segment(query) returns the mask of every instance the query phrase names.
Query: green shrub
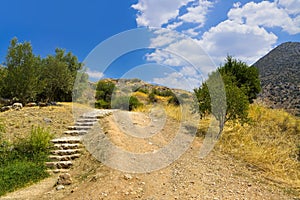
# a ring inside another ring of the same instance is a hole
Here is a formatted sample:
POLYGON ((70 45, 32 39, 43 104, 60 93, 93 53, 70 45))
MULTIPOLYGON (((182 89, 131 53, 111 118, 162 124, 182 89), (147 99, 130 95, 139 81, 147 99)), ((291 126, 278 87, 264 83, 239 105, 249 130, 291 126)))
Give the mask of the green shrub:
POLYGON ((96 100, 104 100, 106 102, 110 102, 111 100, 112 94, 115 88, 115 84, 112 82, 101 80, 97 83, 96 90, 96 100))
POLYGON ((150 103, 154 103, 157 102, 157 99, 154 93, 155 92, 151 92, 148 96, 149 101, 150 103))
POLYGON ((180 98, 185 99, 189 99, 191 97, 187 94, 185 93, 181 93, 183 94, 180 94, 180 98))
POLYGON ((143 105, 135 96, 131 96, 129 100, 129 109, 130 111, 137 108, 138 107, 142 106, 143 105))
POLYGON ((140 106, 142 106, 142 104, 136 97, 132 96, 122 96, 117 98, 116 98, 112 100, 112 108, 116 109, 127 110, 131 111, 132 110, 140 106))
POLYGON ((95 103, 95 108, 104 109, 110 109, 111 107, 111 106, 110 102, 106 102, 105 100, 101 99, 99 101, 98 99, 95 103))
POLYGON ((52 146, 50 140, 53 138, 49 131, 44 129, 40 127, 33 127, 29 136, 24 139, 14 143, 10 143, 6 141, 0 141, 0 196, 8 192, 10 192, 18 188, 23 187, 29 183, 36 182, 48 176, 45 163, 48 159, 49 152, 52 146))
POLYGON ((172 104, 176 106, 179 106, 180 104, 180 102, 176 96, 177 95, 172 95, 170 99, 168 100, 168 104, 172 104))
POLYGON ((23 140, 18 142, 16 147, 15 148, 19 155, 20 156, 24 157, 31 160, 39 160, 44 161, 47 159, 47 155, 48 155, 51 148, 51 144, 50 140, 52 139, 52 136, 49 131, 44 129, 45 128, 37 127, 33 127, 32 129, 29 137, 23 140))
POLYGON ((145 94, 149 94, 149 90, 146 88, 139 88, 135 91, 141 92, 145 94))
POLYGON ((165 97, 172 96, 175 94, 169 89, 161 90, 163 89, 153 89, 152 92, 156 95, 165 97))
POLYGON ((2 137, 2 135, 5 131, 5 127, 3 123, 2 122, 1 120, 0 123, 0 143, 2 140, 3 135, 2 137))

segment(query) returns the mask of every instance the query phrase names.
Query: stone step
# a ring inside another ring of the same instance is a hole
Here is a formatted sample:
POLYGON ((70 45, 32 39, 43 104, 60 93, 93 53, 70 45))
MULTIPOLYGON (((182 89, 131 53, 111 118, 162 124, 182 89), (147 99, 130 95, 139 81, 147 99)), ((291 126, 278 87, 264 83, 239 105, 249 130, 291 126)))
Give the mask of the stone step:
POLYGON ((87 130, 70 130, 68 131, 64 131, 64 134, 71 135, 71 136, 75 136, 84 135, 88 133, 87 130))
POLYGON ((62 143, 60 144, 54 144, 54 148, 58 150, 62 150, 73 149, 77 149, 83 146, 79 143, 72 143, 74 144, 66 143, 62 143))
POLYGON ((92 126, 96 123, 94 122, 77 122, 76 121, 75 126, 92 126))
POLYGON ((59 161, 55 162, 46 162, 46 166, 49 168, 65 169, 69 169, 73 164, 71 161, 59 161))
POLYGON ((96 122, 99 120, 96 118, 90 118, 92 119, 84 118, 80 118, 75 121, 81 123, 90 122, 96 122))
POLYGON ((50 155, 49 158, 50 160, 55 161, 68 161, 73 160, 80 157, 82 155, 80 154, 73 154, 71 155, 65 155, 61 156, 57 155, 50 155))
POLYGON ((68 137, 65 137, 53 139, 50 141, 55 144, 67 143, 72 144, 77 143, 81 143, 82 138, 79 136, 72 136, 68 137))
POLYGON ((91 126, 70 126, 69 125, 68 130, 88 130, 92 128, 91 126))
POLYGON ((47 171, 47 172, 51 174, 52 173, 56 173, 54 174, 59 173, 64 173, 69 172, 69 169, 49 169, 45 171, 47 171))
POLYGON ((84 115, 80 116, 80 119, 86 119, 93 120, 97 120, 97 117, 93 115, 84 115))
POLYGON ((66 150, 54 150, 50 152, 54 155, 58 155, 62 156, 65 155, 69 155, 81 153, 81 149, 70 149, 66 150))
POLYGON ((113 111, 105 110, 101 110, 103 111, 100 111, 92 113, 88 113, 81 116, 81 118, 90 119, 97 119, 102 118, 111 114, 112 114, 113 111))

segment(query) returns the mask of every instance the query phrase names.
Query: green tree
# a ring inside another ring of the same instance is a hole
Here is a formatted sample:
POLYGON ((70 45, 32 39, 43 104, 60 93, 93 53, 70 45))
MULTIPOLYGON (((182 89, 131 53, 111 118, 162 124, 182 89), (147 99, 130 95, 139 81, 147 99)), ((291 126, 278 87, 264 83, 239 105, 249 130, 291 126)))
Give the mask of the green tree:
POLYGON ((95 88, 95 86, 94 85, 89 83, 88 80, 89 77, 87 73, 86 74, 86 69, 85 69, 77 71, 77 74, 73 88, 72 99, 73 102, 88 102, 88 100, 94 100, 94 96, 93 95, 95 88))
POLYGON ((67 63, 63 62, 59 60, 54 56, 47 56, 43 61, 41 75, 41 83, 43 86, 43 91, 40 95, 41 99, 46 102, 51 101, 64 100, 63 94, 67 94, 71 91, 73 86, 72 79, 72 75, 69 71, 67 63))
POLYGON ((5 81, 7 74, 7 68, 4 68, 6 67, 0 65, 0 97, 3 97, 4 95, 5 85, 5 81))
POLYGON ((139 101, 135 96, 120 96, 118 97, 113 99, 111 103, 112 106, 111 107, 115 109, 119 109, 132 111, 134 109, 142 105, 139 101))
POLYGON ((210 74, 206 82, 203 83, 201 87, 194 89, 195 96, 197 97, 197 106, 196 108, 202 118, 210 114, 214 116, 219 123, 219 133, 217 134, 217 138, 219 137, 223 130, 225 123, 230 120, 238 121, 242 123, 246 122, 248 120, 249 98, 245 93, 244 87, 238 87, 238 82, 237 84, 236 79, 232 73, 224 74, 222 75, 219 73, 220 67, 217 71, 210 74))
POLYGON ((39 92, 40 88, 39 81, 39 68, 41 60, 40 58, 35 56, 32 51, 32 45, 28 42, 18 43, 17 37, 11 40, 6 59, 5 65, 7 66, 7 75, 5 79, 5 97, 10 98, 15 98, 19 99, 23 103, 30 101, 35 100, 36 96, 39 92))
MULTIPOLYGON (((54 57, 56 61, 54 62, 61 63, 58 65, 63 66, 65 66, 60 69, 66 74, 66 78, 65 83, 67 80, 66 84, 61 83, 65 86, 64 87, 60 89, 58 93, 56 93, 56 100, 65 101, 72 101, 72 97, 73 87, 74 86, 77 75, 77 73, 83 73, 78 71, 83 70, 83 63, 79 62, 77 57, 70 52, 66 53, 64 49, 57 48, 56 50, 55 48, 55 53, 54 57)), ((86 78, 86 77, 87 76, 83 77, 86 78)))
MULTIPOLYGON (((83 81, 87 82, 87 74, 82 70, 83 64, 78 61, 77 57, 70 52, 66 53, 65 50, 57 48, 55 51, 55 55, 50 55, 42 60, 42 67, 40 80, 40 84, 43 88, 39 96, 40 100, 48 102, 49 101, 72 101, 72 93, 76 78, 79 72, 80 77, 77 81, 83 81)), ((75 91, 77 97, 84 88, 80 87, 79 86, 78 82, 75 91)))
POLYGON ((235 83, 237 87, 238 87, 243 90, 243 91, 248 98, 249 102, 252 103, 254 99, 256 99, 258 94, 261 90, 259 75, 257 68, 253 66, 250 67, 245 63, 241 61, 237 60, 230 56, 227 56, 225 64, 218 69, 219 72, 222 76, 227 75, 232 79, 231 81, 235 83))
POLYGON ((115 84, 113 82, 102 80, 101 80, 97 83, 96 90, 96 100, 104 100, 106 102, 111 102, 112 95, 115 88, 115 84))

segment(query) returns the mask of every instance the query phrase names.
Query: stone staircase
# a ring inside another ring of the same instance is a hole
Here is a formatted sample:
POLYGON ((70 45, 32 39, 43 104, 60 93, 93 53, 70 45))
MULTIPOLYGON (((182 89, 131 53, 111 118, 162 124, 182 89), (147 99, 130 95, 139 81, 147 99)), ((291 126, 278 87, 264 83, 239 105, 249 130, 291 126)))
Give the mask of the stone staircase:
POLYGON ((74 126, 69 126, 67 131, 64 132, 65 136, 60 138, 57 138, 50 141, 54 144, 54 148, 51 152, 51 154, 49 157, 50 161, 46 162, 46 166, 51 169, 49 171, 54 173, 65 172, 69 170, 73 165, 73 161, 81 156, 84 147, 82 144, 82 137, 97 123, 99 119, 109 115, 114 111, 112 110, 94 110, 94 111, 84 114, 76 120, 74 126))

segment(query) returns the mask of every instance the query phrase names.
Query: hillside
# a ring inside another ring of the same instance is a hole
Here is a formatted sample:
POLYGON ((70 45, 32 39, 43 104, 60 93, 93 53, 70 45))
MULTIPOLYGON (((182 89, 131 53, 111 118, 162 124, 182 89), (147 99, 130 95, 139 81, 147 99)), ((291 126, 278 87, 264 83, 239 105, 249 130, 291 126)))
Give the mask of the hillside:
MULTIPOLYGON (((80 158, 75 161, 69 172, 73 180, 72 184, 57 192, 55 185, 58 175, 52 173, 51 177, 39 183, 6 195, 0 199, 112 199, 223 199, 299 199, 299 192, 299 162, 295 161, 295 146, 297 138, 297 133, 300 129, 298 121, 286 113, 267 109, 260 106, 251 106, 251 114, 254 121, 251 126, 233 126, 229 124, 226 128, 224 134, 219 143, 211 153, 203 159, 199 159, 199 150, 203 142, 203 137, 195 137, 190 147, 180 158, 164 168, 157 171, 145 173, 128 173, 116 170, 106 166, 94 158, 86 149, 80 158)), ((137 134, 127 122, 129 118, 122 118, 122 116, 130 116, 135 126, 142 127, 148 126, 150 119, 147 113, 118 111, 118 119, 114 114, 100 120, 99 124, 103 129, 105 135, 116 145, 122 149, 138 153, 152 151, 172 141, 178 125, 178 121, 171 117, 167 121, 162 131, 149 138, 137 138, 133 141, 130 136, 124 133, 122 129, 132 130, 130 134, 137 134), (118 120, 121 120, 122 127, 119 126, 118 120)), ((61 129, 73 123, 70 104, 64 104, 60 107, 38 108, 27 108, 17 111, 12 110, 5 113, 0 113, 0 117, 8 127, 13 126, 7 130, 6 134, 12 136, 16 133, 28 132, 26 122, 37 122, 50 128, 52 133, 58 138, 61 134, 61 129), (48 118, 52 120, 52 124, 44 124, 43 118, 48 118), (11 125, 15 121, 19 121, 19 126, 11 125)), ((200 127, 204 130, 207 125, 207 119, 200 122, 200 127)), ((97 135, 91 134, 87 136, 96 139, 97 135)), ((159 118, 151 121, 158 122, 159 118)), ((188 133, 186 137, 193 137, 188 133)))
POLYGON ((300 42, 288 42, 280 45, 271 51, 266 55, 260 59, 253 65, 259 69, 261 82, 262 90, 260 97, 263 101, 267 102, 268 105, 274 108, 283 108, 297 115, 300 115, 300 42))

